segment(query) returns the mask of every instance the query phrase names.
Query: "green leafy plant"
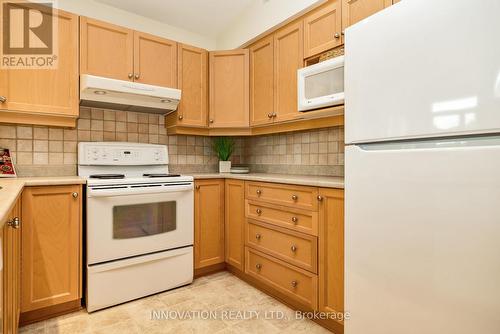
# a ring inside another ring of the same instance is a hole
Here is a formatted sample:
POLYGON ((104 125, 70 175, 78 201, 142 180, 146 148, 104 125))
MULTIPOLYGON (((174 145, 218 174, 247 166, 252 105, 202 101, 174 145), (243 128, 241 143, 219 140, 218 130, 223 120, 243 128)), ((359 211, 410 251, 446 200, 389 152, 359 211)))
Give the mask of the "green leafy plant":
POLYGON ((213 149, 214 151, 217 155, 220 161, 228 161, 230 158, 233 152, 235 143, 233 139, 229 137, 216 137, 213 141, 213 149))

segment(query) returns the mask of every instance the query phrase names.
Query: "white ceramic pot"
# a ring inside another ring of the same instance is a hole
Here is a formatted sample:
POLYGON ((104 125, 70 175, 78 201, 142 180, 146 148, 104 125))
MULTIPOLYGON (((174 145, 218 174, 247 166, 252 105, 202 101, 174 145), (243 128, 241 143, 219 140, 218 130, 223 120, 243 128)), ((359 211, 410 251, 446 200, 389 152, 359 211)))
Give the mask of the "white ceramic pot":
POLYGON ((222 173, 230 173, 231 165, 231 161, 219 161, 219 172, 222 173))

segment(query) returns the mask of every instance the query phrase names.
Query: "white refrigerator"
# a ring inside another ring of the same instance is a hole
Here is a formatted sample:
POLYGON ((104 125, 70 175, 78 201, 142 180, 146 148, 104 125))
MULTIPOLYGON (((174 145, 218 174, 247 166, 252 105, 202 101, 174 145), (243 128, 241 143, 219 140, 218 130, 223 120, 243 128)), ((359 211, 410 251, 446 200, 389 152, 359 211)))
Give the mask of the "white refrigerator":
POLYGON ((346 104, 345 117, 346 149, 345 193, 346 197, 345 246, 345 310, 350 313, 350 320, 345 321, 345 334, 500 334, 500 0, 403 0, 397 4, 347 29, 345 68, 346 104))

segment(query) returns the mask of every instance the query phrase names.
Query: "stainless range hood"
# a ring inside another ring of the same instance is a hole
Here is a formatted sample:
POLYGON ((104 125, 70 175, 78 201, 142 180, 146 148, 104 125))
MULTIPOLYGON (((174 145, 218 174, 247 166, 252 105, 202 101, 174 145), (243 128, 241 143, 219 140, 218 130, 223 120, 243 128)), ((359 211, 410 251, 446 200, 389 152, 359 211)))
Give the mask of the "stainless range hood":
POLYGON ((85 106, 112 109, 167 114, 176 110, 181 98, 181 91, 177 89, 169 88, 107 78, 89 75, 80 75, 80 105, 85 106))

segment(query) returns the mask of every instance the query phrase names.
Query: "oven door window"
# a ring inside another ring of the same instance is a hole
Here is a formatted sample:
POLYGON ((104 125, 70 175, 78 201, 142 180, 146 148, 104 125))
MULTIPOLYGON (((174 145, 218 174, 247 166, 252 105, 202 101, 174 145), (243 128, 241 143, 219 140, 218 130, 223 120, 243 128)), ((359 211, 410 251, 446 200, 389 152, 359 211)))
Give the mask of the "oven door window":
POLYGON ((123 239, 140 238, 168 232, 176 230, 176 201, 153 203, 131 205, 117 206, 113 207, 113 239, 123 239))

